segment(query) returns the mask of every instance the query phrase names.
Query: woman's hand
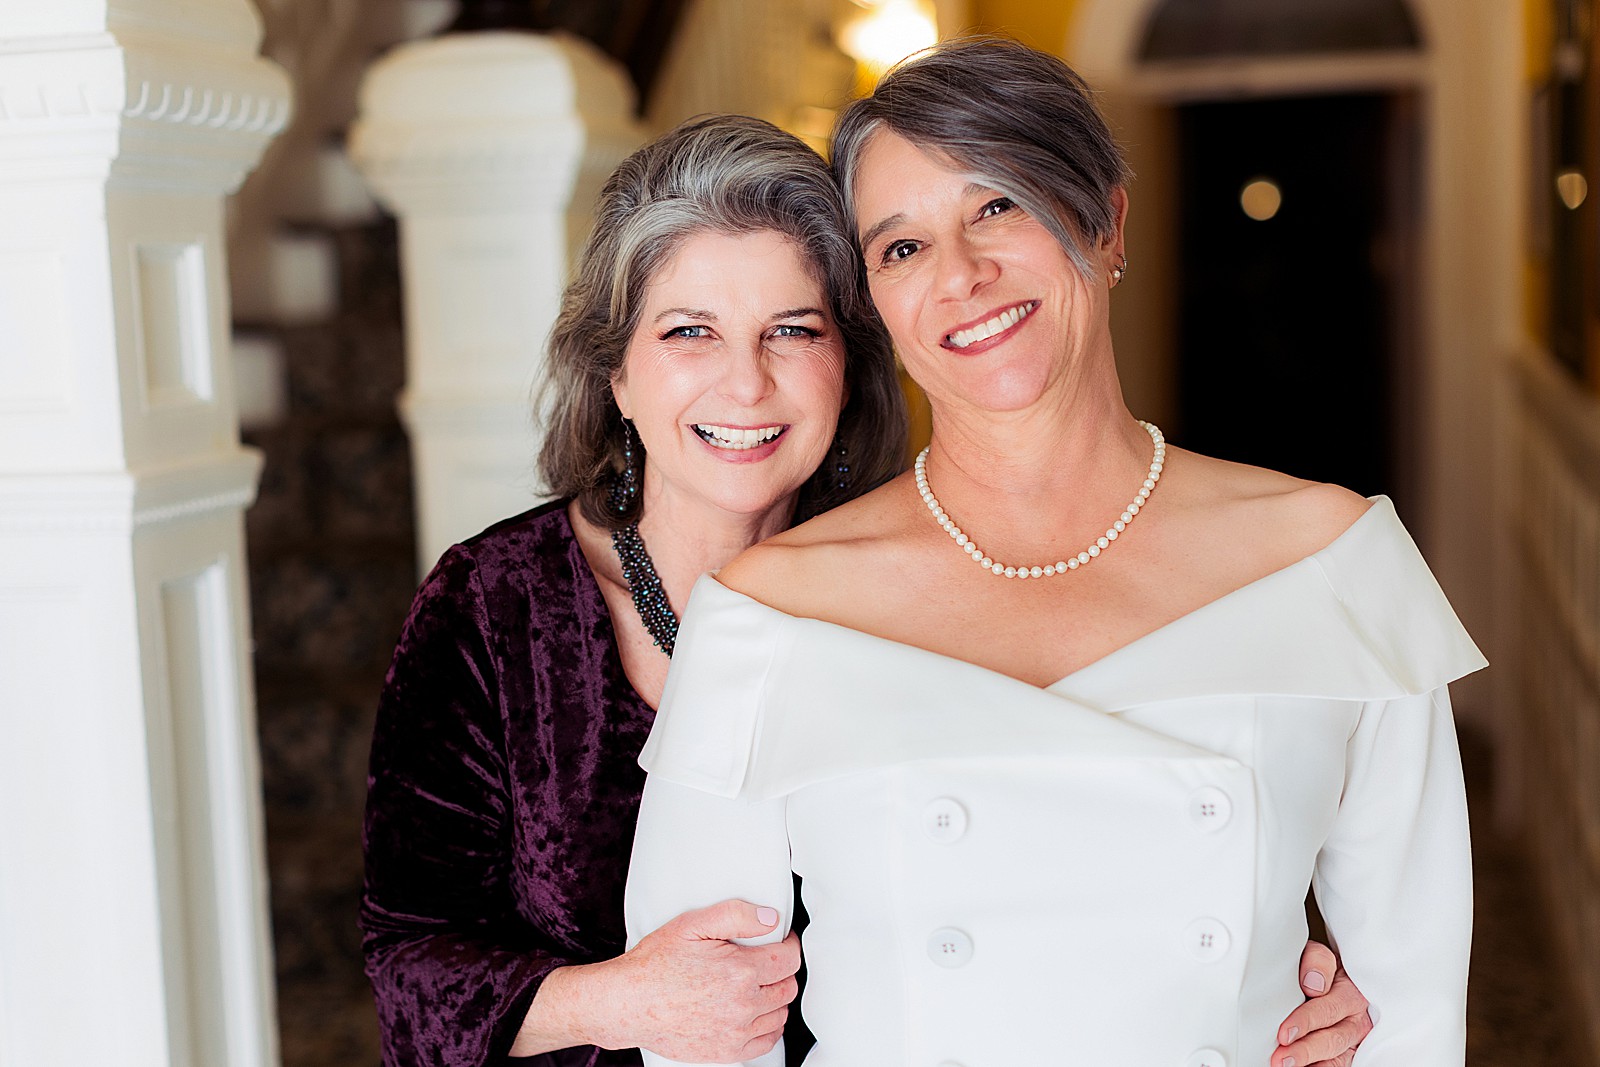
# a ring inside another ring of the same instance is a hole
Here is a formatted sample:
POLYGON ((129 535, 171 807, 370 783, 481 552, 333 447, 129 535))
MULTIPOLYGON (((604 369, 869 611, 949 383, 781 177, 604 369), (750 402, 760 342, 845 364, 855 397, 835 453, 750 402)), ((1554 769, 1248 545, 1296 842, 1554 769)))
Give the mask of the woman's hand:
POLYGON ((781 1038, 790 1002, 795 998, 800 955, 798 937, 792 933, 780 943, 757 946, 736 945, 730 939, 770 935, 778 923, 778 911, 731 899, 710 907, 683 913, 652 932, 624 955, 602 963, 561 968, 547 976, 510 1052, 517 1057, 576 1044, 591 1044, 610 1049, 643 1047, 677 1062, 728 1063, 752 1059, 770 1051, 781 1038))
POLYGON ((1278 1029, 1279 1048, 1271 1056, 1270 1067, 1351 1067, 1357 1047, 1372 1029, 1367 1000, 1343 971, 1333 953, 1327 946, 1311 940, 1303 951, 1299 969, 1301 987, 1309 999, 1293 1011, 1278 1029))

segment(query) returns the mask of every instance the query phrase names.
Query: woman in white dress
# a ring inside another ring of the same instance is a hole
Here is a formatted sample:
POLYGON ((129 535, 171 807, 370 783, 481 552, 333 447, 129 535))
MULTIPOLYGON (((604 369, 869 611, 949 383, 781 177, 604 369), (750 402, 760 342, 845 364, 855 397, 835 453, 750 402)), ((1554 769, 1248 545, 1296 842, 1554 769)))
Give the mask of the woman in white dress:
MULTIPOLYGON (((842 116, 833 147, 876 305, 933 411, 933 439, 912 473, 758 547, 695 587, 644 764, 649 772, 629 877, 629 931, 647 932, 682 910, 734 896, 790 908, 790 869, 801 875, 811 923, 802 940, 810 976, 802 1011, 818 1038, 808 1066, 1095 1064, 1307 1067, 1296 1044, 1280 1045, 1278 1023, 1301 998, 1295 966, 1307 933, 1302 903, 1310 883, 1347 970, 1374 1005, 1360 1064, 1461 1065, 1471 904, 1466 813, 1446 683, 1484 665, 1387 501, 1182 451, 1126 410, 1115 369, 1107 309, 1125 273, 1126 167, 1083 82, 1059 61, 1006 41, 948 44, 905 64, 842 116)), ((751 1063, 782 1063, 781 1048, 751 1063)))

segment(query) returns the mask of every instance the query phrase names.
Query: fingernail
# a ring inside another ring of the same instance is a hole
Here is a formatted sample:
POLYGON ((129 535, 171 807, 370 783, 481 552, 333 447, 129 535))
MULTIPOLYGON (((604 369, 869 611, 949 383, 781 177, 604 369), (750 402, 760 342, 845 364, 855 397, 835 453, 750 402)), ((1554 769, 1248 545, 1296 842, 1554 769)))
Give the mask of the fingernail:
POLYGON ((1315 970, 1307 972, 1302 982, 1308 990, 1319 993, 1324 991, 1326 987, 1326 980, 1323 974, 1315 970))
POLYGON ((776 908, 762 906, 756 909, 756 916, 759 923, 768 926, 774 926, 778 923, 779 914, 776 908))
POLYGON ((1297 1027, 1291 1027, 1283 1044, 1290 1044, 1294 1042, 1300 1033, 1300 1029, 1297 1027))
POLYGON ((1287 1057, 1282 1062, 1281 1067, 1296 1067, 1296 1060, 1292 1057, 1287 1057))

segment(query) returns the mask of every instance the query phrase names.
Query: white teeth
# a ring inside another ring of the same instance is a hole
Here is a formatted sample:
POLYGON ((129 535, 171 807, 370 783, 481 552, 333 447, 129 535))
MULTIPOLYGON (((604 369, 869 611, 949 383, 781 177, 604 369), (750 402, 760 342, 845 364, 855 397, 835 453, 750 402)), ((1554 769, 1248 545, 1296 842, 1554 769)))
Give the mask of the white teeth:
POLYGON ((1037 305, 1030 302, 1009 309, 974 327, 949 334, 947 340, 951 347, 960 349, 993 336, 1015 325, 1028 315, 1037 305))
POLYGON ((695 428, 700 436, 715 447, 732 450, 747 450, 774 440, 784 429, 780 424, 756 429, 746 429, 727 427, 711 424, 695 424, 695 428))

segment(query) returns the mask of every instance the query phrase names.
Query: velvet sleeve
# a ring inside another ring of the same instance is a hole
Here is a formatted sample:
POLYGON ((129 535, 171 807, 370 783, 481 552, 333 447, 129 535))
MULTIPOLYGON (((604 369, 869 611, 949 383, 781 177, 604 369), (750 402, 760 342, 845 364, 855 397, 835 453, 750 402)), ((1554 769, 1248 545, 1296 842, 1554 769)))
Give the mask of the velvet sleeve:
POLYGON ((518 912, 514 888, 505 722, 489 620, 475 564, 467 550, 457 547, 448 552, 421 586, 402 632, 385 684, 374 732, 364 830, 365 882, 361 908, 365 965, 376 995, 385 1065, 465 1067, 503 1062, 542 979, 566 962, 518 912))

